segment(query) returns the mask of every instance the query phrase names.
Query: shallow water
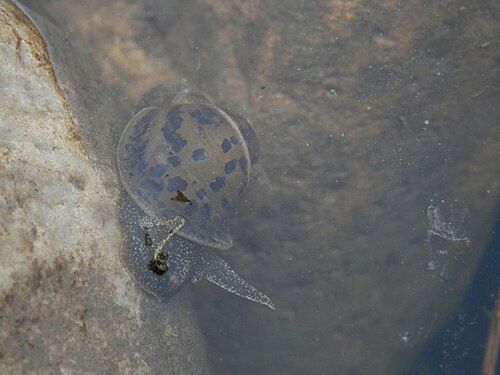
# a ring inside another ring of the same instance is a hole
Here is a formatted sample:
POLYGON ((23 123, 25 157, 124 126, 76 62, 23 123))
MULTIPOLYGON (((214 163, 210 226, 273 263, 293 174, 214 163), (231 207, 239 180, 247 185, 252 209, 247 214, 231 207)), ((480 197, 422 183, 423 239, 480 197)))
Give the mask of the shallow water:
MULTIPOLYGON (((446 375, 451 374, 466 374, 479 373, 482 364, 485 347, 490 326, 490 319, 494 311, 498 288, 500 284, 500 277, 497 271, 500 266, 500 257, 498 253, 500 246, 500 217, 491 234, 491 240, 484 254, 479 267, 470 284, 465 295, 457 309, 445 325, 430 342, 423 351, 413 367, 411 374, 429 373, 446 375)), ((497 369, 496 374, 500 374, 500 369, 497 369)))
MULTIPOLYGON (((236 297, 205 282, 187 287, 181 293, 192 294, 193 307, 203 331, 214 374, 363 374, 367 373, 403 374, 413 366, 423 373, 453 373, 462 358, 440 357, 441 345, 456 345, 456 340, 433 338, 458 306, 490 239, 498 210, 499 158, 498 102, 500 97, 499 6, 486 0, 471 4, 458 1, 442 3, 415 1, 411 3, 355 1, 334 2, 264 1, 245 3, 222 1, 187 2, 98 0, 85 2, 61 1, 24 2, 34 10, 48 13, 57 27, 70 31, 71 42, 91 56, 103 80, 132 115, 134 105, 147 90, 157 84, 177 85, 183 78, 217 102, 250 120, 260 142, 260 162, 271 179, 272 193, 255 192, 260 201, 249 208, 253 213, 234 222, 234 249, 220 254, 246 279, 270 296, 277 307, 275 312, 236 297)), ((473 354, 478 366, 481 350, 473 354)))

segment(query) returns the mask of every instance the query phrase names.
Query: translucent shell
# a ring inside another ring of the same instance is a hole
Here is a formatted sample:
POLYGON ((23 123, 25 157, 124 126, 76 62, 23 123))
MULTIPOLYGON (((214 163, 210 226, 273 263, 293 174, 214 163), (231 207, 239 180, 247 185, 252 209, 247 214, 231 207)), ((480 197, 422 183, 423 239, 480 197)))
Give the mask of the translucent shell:
POLYGON ((197 100, 192 103, 174 98, 163 105, 143 108, 130 121, 123 132, 118 147, 118 167, 122 183, 125 189, 140 208, 151 217, 171 217, 182 216, 186 222, 179 232, 181 236, 203 245, 224 249, 232 247, 232 238, 228 231, 228 221, 234 214, 238 201, 248 188, 251 178, 252 165, 256 162, 258 149, 255 134, 246 120, 203 100, 197 100))

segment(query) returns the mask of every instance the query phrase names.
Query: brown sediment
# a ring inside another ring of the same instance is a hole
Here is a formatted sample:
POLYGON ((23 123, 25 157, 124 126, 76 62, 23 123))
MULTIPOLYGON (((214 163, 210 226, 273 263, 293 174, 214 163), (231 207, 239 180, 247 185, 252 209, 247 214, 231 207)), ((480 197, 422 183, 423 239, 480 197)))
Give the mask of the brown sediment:
MULTIPOLYGON (((10 26, 10 31, 13 35, 16 45, 16 49, 17 58, 21 65, 24 65, 24 59, 22 50, 23 44, 28 47, 30 55, 37 63, 37 67, 43 70, 48 77, 59 97, 64 110, 69 113, 69 105, 63 93, 59 84, 50 59, 46 43, 38 30, 31 21, 17 6, 10 2, 4 1, 0 6, 0 17, 4 23, 10 26)), ((70 142, 79 153, 86 157, 89 156, 76 129, 76 124, 73 116, 67 116, 70 121, 65 139, 70 142)))

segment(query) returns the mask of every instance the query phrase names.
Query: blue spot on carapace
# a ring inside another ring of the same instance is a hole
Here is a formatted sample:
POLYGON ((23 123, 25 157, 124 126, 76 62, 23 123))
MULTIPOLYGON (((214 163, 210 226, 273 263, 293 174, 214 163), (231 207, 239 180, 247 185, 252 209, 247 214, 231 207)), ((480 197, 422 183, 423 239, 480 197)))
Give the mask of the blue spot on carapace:
POLYGON ((126 152, 125 160, 127 161, 127 165, 132 169, 136 166, 142 153, 142 157, 149 143, 147 140, 140 141, 136 140, 137 141, 125 144, 125 148, 126 152))
POLYGON ((181 161, 180 157, 176 156, 172 156, 168 158, 168 161, 172 166, 177 167, 181 165, 181 161))
POLYGON ((196 194, 199 199, 202 200, 206 194, 206 190, 205 189, 201 189, 197 191, 196 194))
POLYGON ((223 210, 228 210, 230 206, 228 199, 224 197, 221 201, 221 205, 223 210))
POLYGON ((222 143, 221 146, 224 153, 227 153, 231 148, 232 147, 230 142, 229 139, 225 138, 222 143))
POLYGON ((247 169, 247 160, 244 156, 239 159, 239 163, 240 167, 244 174, 245 173, 246 175, 247 169))
POLYGON ((152 124, 152 120, 156 114, 158 110, 150 110, 150 111, 134 124, 134 136, 139 137, 140 137, 147 131, 148 127, 152 124))
POLYGON ((218 111, 211 107, 205 105, 201 105, 200 108, 190 113, 190 114, 199 124, 204 125, 220 126, 225 122, 218 112, 218 111))
POLYGON ((188 216, 192 216, 198 209, 198 205, 196 201, 195 201, 188 204, 186 204, 184 208, 184 213, 188 216))
POLYGON ((192 159, 195 161, 199 161, 204 160, 206 156, 205 153, 206 153, 204 148, 199 148, 201 149, 194 150, 192 155, 192 159))
POLYGON ((228 174, 232 173, 235 169, 238 163, 236 159, 232 159, 234 160, 231 160, 225 164, 224 169, 225 173, 228 174))
POLYGON ((159 164, 154 166, 153 166, 148 169, 148 174, 153 177, 157 177, 156 178, 164 176, 168 169, 168 165, 164 164, 159 164))
POLYGON ((150 192, 154 192, 156 193, 161 192, 164 188, 163 184, 147 179, 145 179, 140 182, 140 188, 150 192))
POLYGON ((124 162, 128 171, 134 175, 138 172, 142 177, 148 165, 145 159, 145 150, 148 144, 147 140, 137 144, 130 144, 130 148, 127 152, 127 156, 125 158, 124 162))
POLYGON ((238 144, 239 141, 238 141, 237 137, 233 136, 231 136, 230 139, 231 143, 234 145, 238 144))
POLYGON ((168 179, 168 181, 167 190, 172 193, 179 191, 183 191, 187 188, 187 184, 186 180, 185 180, 179 176, 175 176, 175 177, 168 179))
POLYGON ((182 126, 183 119, 182 114, 183 113, 179 105, 175 106, 167 113, 165 125, 161 128, 161 132, 173 151, 177 153, 185 146, 186 146, 187 142, 181 135, 175 132, 182 126))
POLYGON ((148 164, 146 160, 144 158, 144 152, 143 152, 139 154, 138 155, 138 171, 141 176, 144 176, 145 171, 148 166, 148 164))
POLYGON ((225 177, 223 176, 217 176, 210 184, 210 188, 215 192, 216 192, 224 188, 225 184, 225 177))

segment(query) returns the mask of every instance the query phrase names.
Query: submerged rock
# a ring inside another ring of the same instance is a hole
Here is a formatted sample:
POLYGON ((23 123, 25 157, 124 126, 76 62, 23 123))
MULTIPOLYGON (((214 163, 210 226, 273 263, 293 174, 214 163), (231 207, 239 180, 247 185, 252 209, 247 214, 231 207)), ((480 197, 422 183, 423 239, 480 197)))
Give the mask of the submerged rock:
POLYGON ((105 89, 100 90, 87 61, 63 46, 64 34, 60 34, 60 40, 45 40, 21 10, 8 1, 0 0, 0 13, 0 153, 0 374, 102 373, 167 374, 190 373, 201 374, 208 373, 204 350, 196 322, 191 315, 189 296, 185 293, 166 303, 160 303, 142 293, 134 284, 120 262, 119 255, 122 237, 118 217, 118 179, 113 167, 113 125, 129 114, 119 113, 120 105, 108 106, 112 101, 105 89), (55 69, 53 59, 58 48, 61 56, 55 69), (46 50, 50 43, 51 57, 46 50), (78 91, 87 86, 88 91, 78 91))

